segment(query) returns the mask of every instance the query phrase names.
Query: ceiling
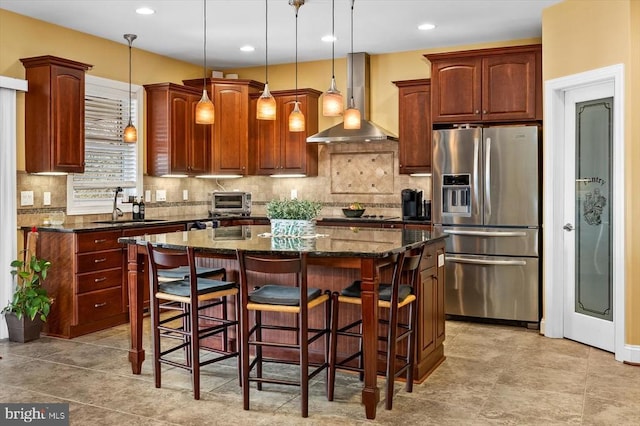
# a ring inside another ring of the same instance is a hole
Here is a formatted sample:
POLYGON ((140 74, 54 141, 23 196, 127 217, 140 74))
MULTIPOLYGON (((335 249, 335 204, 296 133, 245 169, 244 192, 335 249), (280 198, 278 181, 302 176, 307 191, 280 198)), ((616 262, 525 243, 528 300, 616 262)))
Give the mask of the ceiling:
MULTIPOLYGON (((541 14, 543 9, 562 0, 355 0, 352 50, 374 54, 444 47, 496 41, 541 37, 541 14), (421 31, 416 28, 423 23, 436 24, 435 30, 421 31)), ((0 8, 125 44, 124 33, 138 34, 133 47, 196 64, 203 64, 203 0, 0 0, 0 8), (143 6, 156 10, 154 15, 139 15, 134 10, 143 6)), ((265 65, 265 0, 207 0, 207 67, 215 69, 223 69, 265 65), (240 46, 254 45, 254 52, 241 52, 240 46)), ((321 42, 321 37, 331 34, 332 0, 306 0, 298 14, 298 61, 331 59, 331 43, 321 42)), ((295 12, 286 0, 268 0, 268 59, 270 64, 295 62, 295 12)), ((335 0, 335 57, 345 57, 350 50, 350 18, 351 0, 335 0)))

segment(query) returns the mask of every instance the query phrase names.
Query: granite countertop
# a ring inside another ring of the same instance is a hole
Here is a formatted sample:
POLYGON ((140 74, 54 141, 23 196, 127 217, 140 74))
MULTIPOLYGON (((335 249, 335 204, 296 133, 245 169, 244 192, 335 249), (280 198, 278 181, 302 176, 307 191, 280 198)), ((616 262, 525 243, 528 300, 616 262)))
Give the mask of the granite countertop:
POLYGON ((155 246, 173 249, 182 249, 188 246, 194 247, 199 251, 218 254, 233 255, 238 248, 257 253, 274 253, 292 251, 305 251, 316 257, 328 256, 369 257, 380 257, 409 248, 417 247, 425 243, 430 244, 448 237, 440 232, 422 230, 394 228, 349 228, 329 226, 317 226, 317 234, 313 237, 292 238, 288 237, 272 237, 270 233, 271 228, 267 225, 244 225, 182 232, 118 238, 120 243, 145 245, 149 241, 155 246))
MULTIPOLYGON (((197 221, 206 222, 211 222, 213 219, 207 217, 191 216, 172 216, 155 219, 145 219, 145 221, 137 221, 121 218, 115 223, 109 220, 80 222, 76 223, 67 223, 55 226, 53 225, 46 226, 42 225, 37 226, 38 232, 83 232, 102 231, 122 229, 159 226, 177 224, 184 224, 197 221)), ((31 230, 32 226, 22 226, 21 229, 25 231, 31 230)))
MULTIPOLYGON (((38 230, 42 232, 86 232, 159 226, 177 224, 184 224, 197 221, 206 223, 218 220, 240 220, 244 219, 253 220, 266 220, 267 216, 227 216, 210 218, 210 217, 180 215, 176 216, 163 217, 158 219, 150 218, 143 221, 137 221, 121 218, 115 222, 108 220, 80 222, 72 222, 57 226, 51 225, 41 225, 37 226, 38 230)), ((418 224, 430 225, 429 221, 405 220, 399 217, 388 217, 383 220, 379 218, 364 217, 356 218, 349 218, 342 216, 326 216, 318 219, 319 225, 324 221, 328 223, 333 222, 353 222, 355 226, 359 223, 418 224)), ((21 226, 20 229, 26 231, 32 229, 32 226, 21 226)))

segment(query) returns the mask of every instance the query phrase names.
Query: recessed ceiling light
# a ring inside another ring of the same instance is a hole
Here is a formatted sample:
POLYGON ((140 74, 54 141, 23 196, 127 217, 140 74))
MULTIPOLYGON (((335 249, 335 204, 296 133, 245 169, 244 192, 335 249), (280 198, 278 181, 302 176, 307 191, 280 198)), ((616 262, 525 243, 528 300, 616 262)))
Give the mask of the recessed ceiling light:
POLYGON ((151 15, 155 13, 155 10, 152 9, 147 7, 143 7, 136 9, 136 11, 137 14, 146 15, 151 15))
POLYGON ((426 23, 418 26, 418 29, 421 30, 431 30, 436 28, 436 25, 430 23, 426 23))
POLYGON ((330 34, 324 36, 320 39, 324 42, 333 42, 337 41, 337 37, 334 36, 330 34))
POLYGON ((241 51, 246 52, 251 52, 255 51, 255 47, 249 45, 245 45, 240 48, 241 51))

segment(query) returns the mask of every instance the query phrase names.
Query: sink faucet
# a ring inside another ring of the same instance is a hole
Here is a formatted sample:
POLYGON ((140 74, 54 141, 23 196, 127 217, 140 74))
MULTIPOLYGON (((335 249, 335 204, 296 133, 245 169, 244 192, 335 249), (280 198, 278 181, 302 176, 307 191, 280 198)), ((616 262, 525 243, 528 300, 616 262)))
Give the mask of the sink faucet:
POLYGON ((117 206, 117 199, 118 193, 122 192, 123 191, 122 187, 117 187, 115 190, 114 201, 113 205, 112 218, 113 221, 116 221, 118 218, 123 216, 123 212, 117 206))

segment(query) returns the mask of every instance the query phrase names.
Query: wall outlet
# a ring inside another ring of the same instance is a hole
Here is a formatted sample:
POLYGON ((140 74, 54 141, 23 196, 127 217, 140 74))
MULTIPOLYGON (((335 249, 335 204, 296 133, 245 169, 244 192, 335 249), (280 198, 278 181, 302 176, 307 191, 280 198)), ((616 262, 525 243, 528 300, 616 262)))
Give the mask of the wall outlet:
POLYGON ((33 191, 21 191, 21 206, 32 206, 34 203, 34 195, 33 191))
POLYGON ((186 189, 184 189, 183 192, 183 200, 187 201, 189 197, 188 193, 188 190, 186 189))
POLYGON ((147 202, 151 202, 151 190, 145 190, 144 193, 144 201, 147 202))
POLYGON ((156 202, 159 202, 166 201, 166 190, 156 190, 156 202))
POLYGON ((297 189, 291 189, 291 191, 290 195, 291 199, 297 199, 298 193, 297 194, 297 189))
POLYGON ((51 205, 51 192, 49 192, 45 191, 43 194, 43 205, 47 206, 50 205, 51 205))

